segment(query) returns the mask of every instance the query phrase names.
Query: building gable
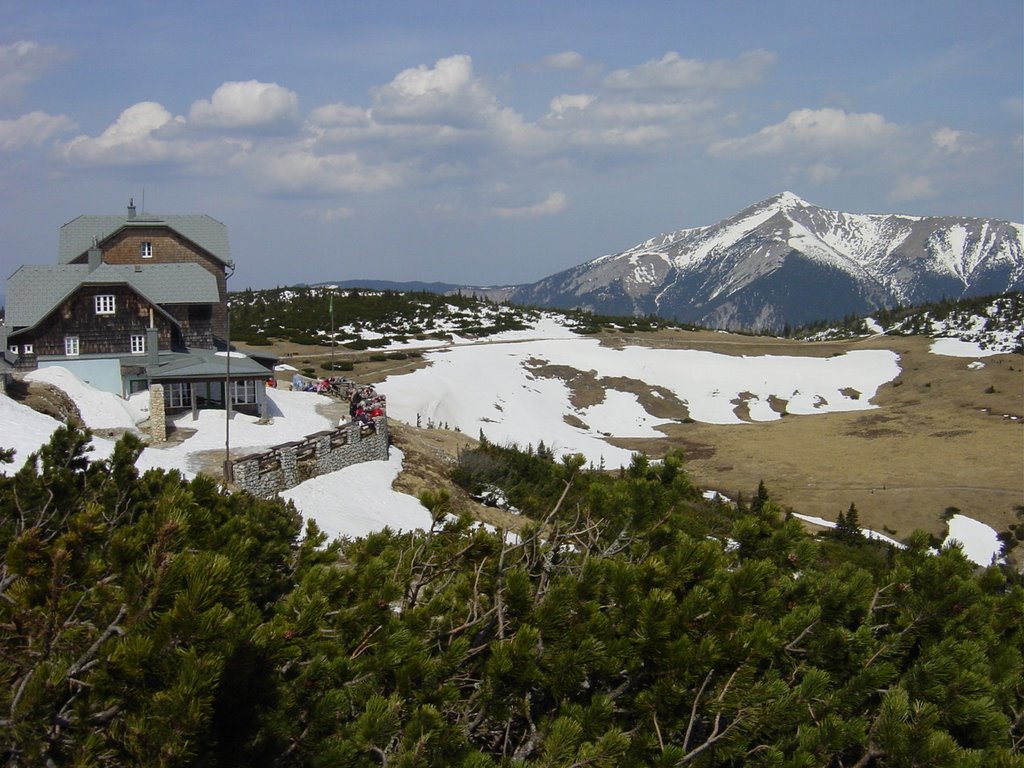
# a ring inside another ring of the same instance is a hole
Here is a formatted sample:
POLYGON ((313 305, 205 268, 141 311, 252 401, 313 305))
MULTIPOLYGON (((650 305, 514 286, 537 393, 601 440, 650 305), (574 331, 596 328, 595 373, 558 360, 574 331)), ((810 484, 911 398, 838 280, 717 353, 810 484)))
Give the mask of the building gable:
POLYGON ((161 215, 144 213, 137 216, 104 215, 100 216, 82 215, 61 226, 58 260, 60 264, 71 264, 84 258, 87 251, 96 241, 102 245, 116 234, 136 230, 168 230, 180 236, 207 254, 223 268, 233 268, 226 225, 207 215, 161 215))
POLYGON ((210 272, 198 264, 184 263, 180 264, 155 264, 142 266, 101 264, 90 272, 89 265, 30 265, 21 267, 7 282, 7 326, 13 330, 34 326, 60 305, 82 285, 125 284, 155 306, 191 304, 217 305, 219 301, 217 281, 210 272))

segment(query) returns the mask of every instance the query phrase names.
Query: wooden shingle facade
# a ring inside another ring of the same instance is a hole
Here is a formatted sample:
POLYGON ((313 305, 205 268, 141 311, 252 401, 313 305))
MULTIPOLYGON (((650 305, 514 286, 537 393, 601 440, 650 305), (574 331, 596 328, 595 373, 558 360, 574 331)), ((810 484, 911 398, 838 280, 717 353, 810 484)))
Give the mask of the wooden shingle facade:
POLYGON ((59 363, 89 382, 124 395, 157 381, 177 393, 172 409, 196 408, 198 403, 223 403, 229 375, 232 392, 239 391, 238 410, 260 412, 263 402, 262 384, 269 375, 269 369, 246 357, 234 358, 228 366, 226 352, 228 333, 227 280, 234 268, 225 225, 206 215, 159 216, 137 212, 131 203, 125 216, 81 216, 61 226, 58 265, 25 265, 8 278, 6 316, 4 329, 6 356, 20 372, 59 363))

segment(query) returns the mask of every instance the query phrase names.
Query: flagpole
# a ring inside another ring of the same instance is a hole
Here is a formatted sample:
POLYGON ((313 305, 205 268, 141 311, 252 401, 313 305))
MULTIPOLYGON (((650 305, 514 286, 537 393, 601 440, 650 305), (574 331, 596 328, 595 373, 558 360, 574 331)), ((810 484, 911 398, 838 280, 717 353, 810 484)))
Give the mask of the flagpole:
POLYGON ((333 289, 330 298, 330 310, 331 332, 331 376, 333 376, 335 372, 335 351, 336 337, 334 321, 333 306, 333 298, 334 294, 333 289))

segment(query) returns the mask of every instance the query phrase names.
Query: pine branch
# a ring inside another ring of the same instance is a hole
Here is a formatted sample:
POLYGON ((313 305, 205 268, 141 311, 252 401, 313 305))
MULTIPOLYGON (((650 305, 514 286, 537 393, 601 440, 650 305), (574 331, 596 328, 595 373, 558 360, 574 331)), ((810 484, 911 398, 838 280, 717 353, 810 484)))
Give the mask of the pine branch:
POLYGON ((354 651, 350 654, 349 659, 352 660, 356 658, 364 652, 371 645, 370 641, 375 634, 382 629, 383 625, 379 625, 368 632, 361 641, 354 651))
POLYGON ((97 640, 89 648, 68 670, 66 674, 68 678, 75 677, 85 670, 87 665, 91 666, 91 662, 103 644, 111 637, 116 634, 120 636, 124 634, 124 630, 118 625, 127 612, 127 604, 122 603, 117 614, 97 640))
MULTIPOLYGON (((726 737, 732 730, 749 717, 750 710, 741 709, 724 729, 720 730, 722 718, 721 710, 716 714, 713 724, 711 733, 703 743, 683 755, 677 764, 681 765, 690 762, 716 743, 726 737)), ((710 681, 713 670, 708 673, 695 700, 683 745, 683 751, 687 749, 695 720, 697 707, 701 695, 710 681)), ((720 705, 738 674, 738 668, 730 677, 716 699, 720 705)))
POLYGON ((688 749, 690 739, 696 720, 697 711, 701 697, 709 684, 714 673, 713 669, 708 672, 695 697, 692 706, 689 720, 682 744, 682 748, 684 752, 688 749))
POLYGON ((791 653, 808 653, 805 649, 799 647, 799 644, 815 627, 819 623, 820 619, 815 619, 792 641, 785 646, 784 650, 791 653))
POLYGON ((503 535, 502 547, 499 554, 499 558, 497 568, 495 590, 495 607, 497 618, 497 636, 499 640, 505 640, 505 609, 503 597, 505 588, 504 579, 504 560, 507 548, 503 535))
POLYGON ((535 749, 537 744, 541 737, 532 718, 530 710, 532 699, 531 693, 527 692, 524 697, 523 702, 523 709, 527 722, 529 734, 525 740, 521 742, 513 754, 512 757, 513 762, 523 761, 532 754, 535 749))
POLYGON ((850 768, 865 768, 872 763, 875 759, 885 756, 885 751, 872 747, 854 764, 850 768))

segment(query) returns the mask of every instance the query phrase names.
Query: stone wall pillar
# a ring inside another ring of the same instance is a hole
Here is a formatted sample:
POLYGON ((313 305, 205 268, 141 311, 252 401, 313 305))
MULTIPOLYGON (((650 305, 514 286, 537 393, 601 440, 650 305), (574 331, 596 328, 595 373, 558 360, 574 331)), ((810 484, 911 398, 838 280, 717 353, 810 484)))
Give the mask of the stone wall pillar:
POLYGON ((161 443, 167 440, 164 388, 161 384, 150 384, 150 409, 149 432, 151 443, 161 443))

